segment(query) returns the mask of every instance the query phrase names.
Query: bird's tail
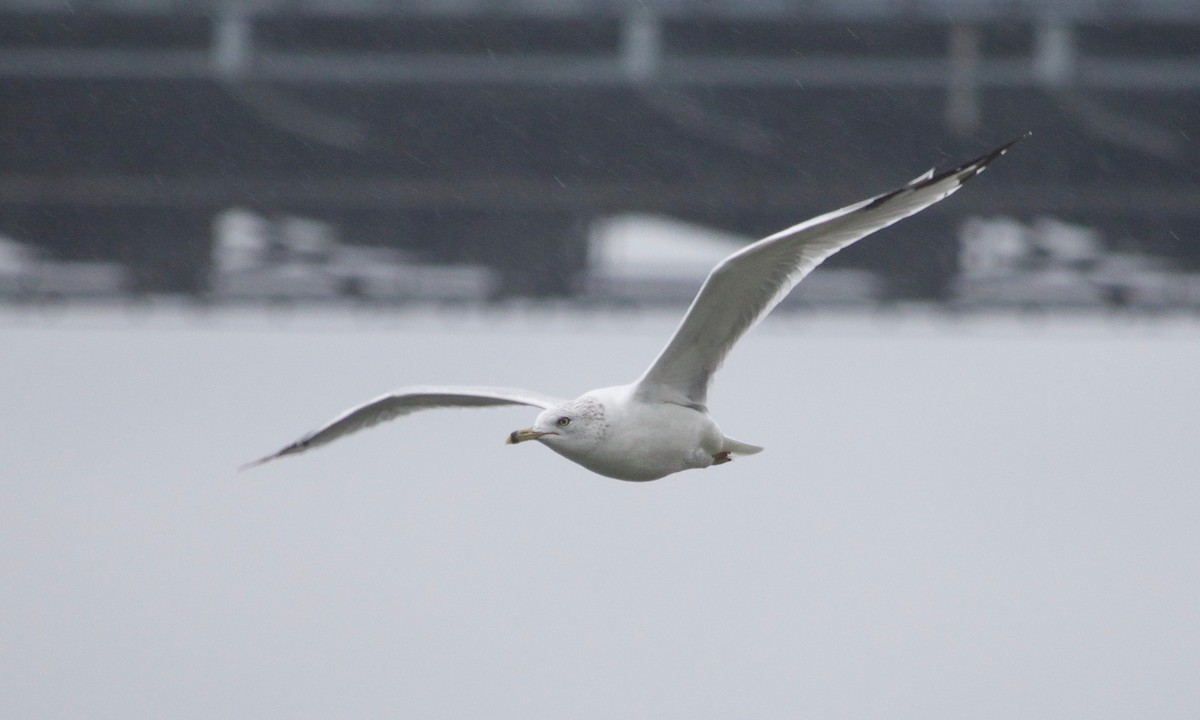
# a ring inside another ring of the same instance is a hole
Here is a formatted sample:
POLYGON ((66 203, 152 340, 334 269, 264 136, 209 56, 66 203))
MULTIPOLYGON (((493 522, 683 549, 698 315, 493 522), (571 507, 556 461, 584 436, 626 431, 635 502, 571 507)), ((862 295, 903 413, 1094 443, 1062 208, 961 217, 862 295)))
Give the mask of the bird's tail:
POLYGON ((764 448, 741 442, 725 436, 723 440, 722 450, 736 455, 749 455, 761 452, 764 448))

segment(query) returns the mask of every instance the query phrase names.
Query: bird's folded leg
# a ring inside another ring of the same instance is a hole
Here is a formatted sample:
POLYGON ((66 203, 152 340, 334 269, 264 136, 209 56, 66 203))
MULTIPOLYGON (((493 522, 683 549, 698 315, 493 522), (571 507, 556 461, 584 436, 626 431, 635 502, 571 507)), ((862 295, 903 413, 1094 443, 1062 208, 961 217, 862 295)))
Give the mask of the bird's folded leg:
POLYGON ((714 465, 720 465, 732 461, 731 451, 723 451, 712 455, 714 465))

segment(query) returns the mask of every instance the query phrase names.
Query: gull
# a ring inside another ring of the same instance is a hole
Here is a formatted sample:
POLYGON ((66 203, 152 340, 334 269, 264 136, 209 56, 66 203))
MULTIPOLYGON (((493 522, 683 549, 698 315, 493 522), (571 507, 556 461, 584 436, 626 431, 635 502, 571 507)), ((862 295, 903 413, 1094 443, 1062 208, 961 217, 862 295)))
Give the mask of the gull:
POLYGON ((398 389, 347 411, 280 450, 243 466, 250 467, 318 447, 360 430, 423 410, 520 405, 543 409, 530 427, 513 431, 506 438, 510 445, 536 440, 558 454, 600 475, 627 481, 651 481, 681 471, 725 464, 736 456, 756 454, 763 448, 725 436, 706 407, 709 382, 736 342, 784 298, 800 280, 836 251, 948 197, 1022 138, 1018 138, 978 158, 936 175, 932 169, 897 189, 813 218, 753 243, 728 256, 710 272, 670 340, 642 376, 630 384, 592 390, 571 401, 516 388, 453 386, 415 386, 398 389))

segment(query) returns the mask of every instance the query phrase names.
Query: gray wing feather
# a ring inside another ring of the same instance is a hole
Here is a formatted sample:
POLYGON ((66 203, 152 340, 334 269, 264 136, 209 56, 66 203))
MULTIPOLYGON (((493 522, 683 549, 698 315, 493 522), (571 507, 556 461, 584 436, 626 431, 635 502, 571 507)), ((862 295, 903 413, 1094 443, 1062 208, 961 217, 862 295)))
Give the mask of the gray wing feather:
POLYGON ((872 233, 913 214, 949 196, 1020 139, 1011 142, 961 166, 936 175, 929 171, 895 190, 816 217, 751 244, 723 260, 710 273, 670 341, 638 381, 638 395, 648 399, 704 406, 710 380, 738 339, 776 306, 803 278, 833 253, 872 233))
POLYGON ((242 466, 247 469, 284 456, 296 454, 333 441, 351 433, 422 410, 445 408, 473 408, 512 405, 522 405, 547 408, 562 404, 564 400, 532 391, 512 388, 445 386, 404 387, 351 409, 278 451, 242 466))

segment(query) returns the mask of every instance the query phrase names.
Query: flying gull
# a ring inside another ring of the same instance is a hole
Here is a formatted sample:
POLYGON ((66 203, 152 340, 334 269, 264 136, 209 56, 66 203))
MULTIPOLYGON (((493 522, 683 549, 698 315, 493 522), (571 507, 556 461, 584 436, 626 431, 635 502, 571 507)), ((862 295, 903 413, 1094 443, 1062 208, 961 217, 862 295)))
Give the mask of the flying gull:
POLYGON ((800 280, 836 251, 948 197, 1016 143, 1017 139, 976 159, 937 175, 931 170, 899 188, 806 221, 749 245, 728 256, 711 271, 671 339, 641 377, 631 384, 592 390, 571 401, 513 387, 419 386, 402 388, 349 410, 281 450, 243 466, 248 467, 309 450, 376 424, 426 409, 526 405, 543 409, 530 427, 511 432, 506 438, 509 445, 535 440, 568 459, 600 475, 627 481, 650 481, 681 471, 725 464, 737 456, 759 453, 763 448, 726 437, 709 414, 706 404, 710 380, 738 339, 776 306, 800 280))

